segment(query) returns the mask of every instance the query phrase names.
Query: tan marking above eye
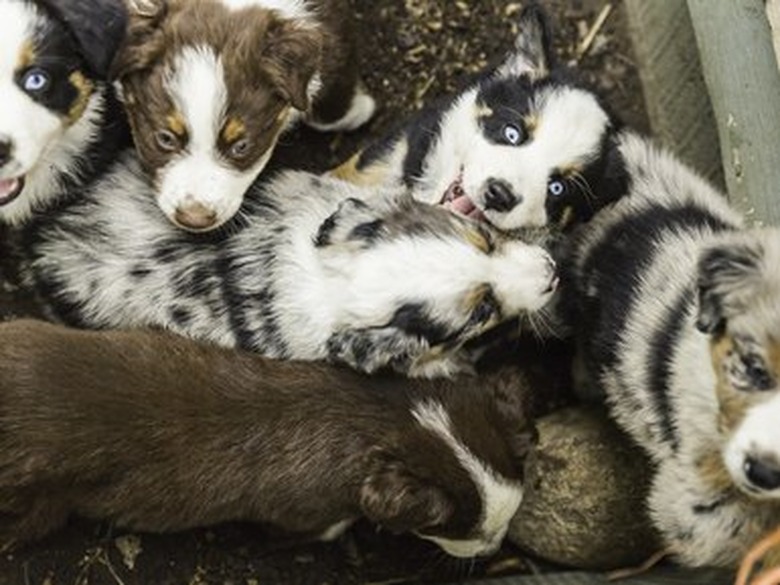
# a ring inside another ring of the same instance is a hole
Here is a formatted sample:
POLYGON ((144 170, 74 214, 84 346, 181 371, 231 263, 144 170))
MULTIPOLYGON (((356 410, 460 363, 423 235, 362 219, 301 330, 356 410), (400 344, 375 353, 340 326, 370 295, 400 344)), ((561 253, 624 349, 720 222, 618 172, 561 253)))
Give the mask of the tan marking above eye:
POLYGON ((89 100, 94 91, 94 83, 78 70, 71 73, 68 79, 70 83, 77 91, 77 95, 70 108, 67 115, 67 122, 70 126, 80 119, 89 104, 89 100))
POLYGON ((478 118, 484 118, 491 117, 494 113, 493 109, 488 106, 484 105, 479 105, 479 104, 475 106, 475 113, 478 118))
POLYGON ((246 133, 246 126, 239 118, 231 117, 226 122, 222 130, 222 139, 225 143, 230 144, 242 138, 246 133))
POLYGON ((183 115, 179 112, 175 112, 167 116, 166 121, 169 130, 174 133, 177 137, 182 138, 186 137, 187 131, 186 123, 183 115))
POLYGON ((16 71, 22 71, 32 66, 35 62, 37 58, 35 48, 31 40, 27 40, 21 45, 17 58, 16 71))
POLYGON ((584 169, 583 165, 579 164, 573 164, 566 166, 559 168, 558 173, 565 178, 569 178, 573 176, 578 175, 582 173, 584 169))
POLYGON ((526 134, 531 138, 539 126, 539 121, 537 117, 533 115, 529 115, 524 117, 523 118, 523 123, 525 130, 526 134))

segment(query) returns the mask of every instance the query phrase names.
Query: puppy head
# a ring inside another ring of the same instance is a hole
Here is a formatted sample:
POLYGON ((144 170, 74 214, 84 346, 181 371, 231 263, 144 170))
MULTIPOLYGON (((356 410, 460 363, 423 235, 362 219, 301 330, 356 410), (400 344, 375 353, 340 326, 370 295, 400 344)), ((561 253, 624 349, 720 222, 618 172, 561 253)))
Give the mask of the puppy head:
POLYGON ((699 265, 699 312, 697 324, 700 330, 712 335, 711 350, 717 381, 717 396, 720 410, 719 429, 723 436, 723 461, 735 484, 746 493, 758 498, 780 498, 780 370, 780 229, 750 231, 725 237, 703 253, 699 265))
POLYGON ((625 174, 615 143, 616 124, 596 95, 570 78, 568 72, 553 66, 544 14, 533 5, 522 12, 519 35, 514 48, 495 71, 461 96, 441 126, 455 135, 447 140, 463 146, 449 158, 460 164, 450 171, 454 176, 442 177, 440 183, 445 189, 441 203, 457 212, 487 221, 503 230, 554 225, 564 229, 574 222, 587 221, 594 212, 624 193, 625 174))
POLYGON ((154 5, 161 0, 146 0, 132 16, 128 39, 115 63, 114 73, 120 83, 140 157, 154 181, 158 203, 169 220, 190 231, 208 231, 221 225, 237 213, 247 189, 269 161, 279 136, 298 111, 306 111, 317 82, 316 72, 319 67, 322 33, 311 21, 301 17, 292 19, 273 11, 253 6, 233 9, 216 0, 180 0, 154 5))
POLYGON ((71 159, 91 138, 99 113, 97 88, 107 72, 108 60, 123 37, 126 20, 121 2, 42 0, 36 3, 0 0, 0 104, 0 214, 11 221, 26 217, 34 203, 54 191, 51 174, 53 167, 65 172, 71 159))
MULTIPOLYGON (((490 228, 413 199, 408 192, 392 193, 366 201, 347 198, 321 226, 315 240, 322 266, 338 285, 337 290, 347 291, 345 312, 350 328, 363 327, 375 330, 379 326, 397 331, 417 340, 421 339, 433 350, 412 366, 416 375, 428 375, 445 362, 449 354, 502 321, 539 310, 551 299, 558 283, 554 262, 542 247, 503 236, 490 228)), ((370 354, 373 348, 365 347, 363 353, 370 354)), ((383 337, 379 346, 384 347, 387 340, 383 337)))
POLYGON ((361 489, 361 507, 369 519, 394 532, 412 532, 435 543, 452 556, 466 558, 491 554, 499 548, 523 495, 522 481, 524 461, 536 439, 535 431, 529 423, 518 400, 500 392, 480 388, 480 392, 461 392, 457 387, 449 397, 417 401, 412 410, 413 427, 394 437, 395 444, 388 450, 376 451, 370 455, 372 469, 361 489))

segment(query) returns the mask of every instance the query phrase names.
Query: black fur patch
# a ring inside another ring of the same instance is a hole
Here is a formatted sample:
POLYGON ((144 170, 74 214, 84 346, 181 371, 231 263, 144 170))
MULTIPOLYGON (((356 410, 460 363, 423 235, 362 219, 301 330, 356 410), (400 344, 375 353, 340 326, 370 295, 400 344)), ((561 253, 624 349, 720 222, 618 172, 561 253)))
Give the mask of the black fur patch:
MULTIPOLYGON (((592 380, 599 380, 603 373, 614 369, 618 356, 618 348, 624 337, 627 318, 631 313, 638 298, 640 279, 651 265, 658 247, 658 241, 670 232, 681 233, 688 231, 711 230, 715 232, 734 229, 703 208, 691 204, 667 208, 658 206, 623 219, 612 226, 586 258, 580 271, 574 273, 565 258, 561 265, 563 280, 561 288, 564 306, 573 307, 569 317, 579 333, 579 341, 592 380)), ((665 384, 663 370, 659 370, 655 380, 657 384, 665 384)), ((668 349, 656 358, 659 365, 667 354, 668 349)), ((675 309, 682 312, 687 309, 685 305, 675 309)), ((667 314, 667 322, 674 317, 667 314)))
POLYGON ((665 315, 661 326, 654 334, 650 342, 651 352, 650 356, 649 391, 655 403, 654 410, 658 414, 660 427, 659 431, 661 440, 670 445, 672 449, 676 452, 679 447, 679 436, 672 414, 673 410, 668 393, 670 385, 672 358, 673 352, 678 343, 686 323, 686 318, 691 314, 695 300, 695 295, 693 289, 687 289, 675 302, 665 315))
POLYGON ((432 345, 434 345, 445 338, 449 333, 447 328, 436 322, 430 317, 424 305, 417 303, 410 303, 402 306, 396 311, 388 326, 397 328, 409 334, 425 339, 432 345))

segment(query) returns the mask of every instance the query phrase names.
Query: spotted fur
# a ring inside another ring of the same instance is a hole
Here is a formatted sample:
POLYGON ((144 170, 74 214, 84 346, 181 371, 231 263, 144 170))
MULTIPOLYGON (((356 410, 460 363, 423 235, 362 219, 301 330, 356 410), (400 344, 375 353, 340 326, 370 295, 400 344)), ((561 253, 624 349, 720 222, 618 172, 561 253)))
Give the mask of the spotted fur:
POLYGON ((502 320, 542 308, 556 286, 554 265, 544 249, 499 235, 444 210, 415 201, 403 190, 389 190, 380 196, 343 182, 302 173, 288 173, 252 192, 244 222, 233 230, 198 236, 176 228, 158 211, 148 182, 131 152, 101 184, 53 217, 42 218, 27 229, 22 244, 26 277, 55 316, 66 322, 87 327, 160 327, 229 347, 241 347, 279 358, 318 359, 329 357, 369 372, 388 367, 416 375, 448 375, 469 366, 460 358, 461 345, 502 320))
POLYGON ((601 212, 575 235, 564 263, 561 289, 580 347, 586 375, 583 393, 606 401, 615 420, 651 455, 657 469, 648 503, 649 512, 672 552, 685 564, 733 566, 755 540, 780 521, 780 436, 775 432, 780 415, 778 344, 780 337, 780 230, 747 229, 723 196, 677 160, 638 137, 626 133, 619 144, 632 181, 628 196, 601 212))

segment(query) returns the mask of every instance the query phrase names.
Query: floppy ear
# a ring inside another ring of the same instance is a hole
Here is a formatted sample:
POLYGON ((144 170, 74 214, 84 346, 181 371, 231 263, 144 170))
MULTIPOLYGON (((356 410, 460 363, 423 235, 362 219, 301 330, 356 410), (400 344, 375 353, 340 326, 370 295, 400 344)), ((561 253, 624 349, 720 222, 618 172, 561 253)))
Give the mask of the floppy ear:
POLYGON ((65 24, 72 32, 80 47, 83 56, 94 75, 100 78, 107 78, 112 61, 125 37, 128 21, 127 9, 124 0, 36 0, 56 18, 65 24))
POLYGON ((160 23, 168 16, 168 4, 166 0, 130 0, 130 6, 129 21, 124 42, 118 51, 110 68, 109 75, 111 79, 121 81, 131 74, 149 68, 165 51, 164 36, 160 23))
POLYGON ((371 521, 395 533, 410 532, 446 522, 453 512, 453 504, 444 491, 435 486, 427 484, 410 474, 403 463, 376 453, 376 468, 364 481, 360 491, 361 508, 365 516, 371 521))
POLYGON ((262 53, 261 65, 272 83, 285 100, 289 101, 296 110, 308 111, 310 104, 309 86, 320 65, 323 36, 321 32, 309 27, 304 27, 292 21, 276 21, 269 27, 266 38, 266 45, 262 53))
POLYGON ((728 241, 708 249, 701 255, 698 266, 698 284, 699 310, 697 320, 697 328, 704 333, 714 333, 722 329, 729 318, 747 309, 756 291, 757 282, 760 278, 764 253, 760 242, 738 241, 728 241))
POLYGON ((545 11, 537 3, 531 3, 525 7, 521 13, 518 25, 519 31, 515 41, 513 50, 507 55, 504 61, 498 68, 498 74, 502 76, 518 76, 525 75, 535 78, 541 78, 548 75, 553 59, 552 55, 548 23, 545 11))

